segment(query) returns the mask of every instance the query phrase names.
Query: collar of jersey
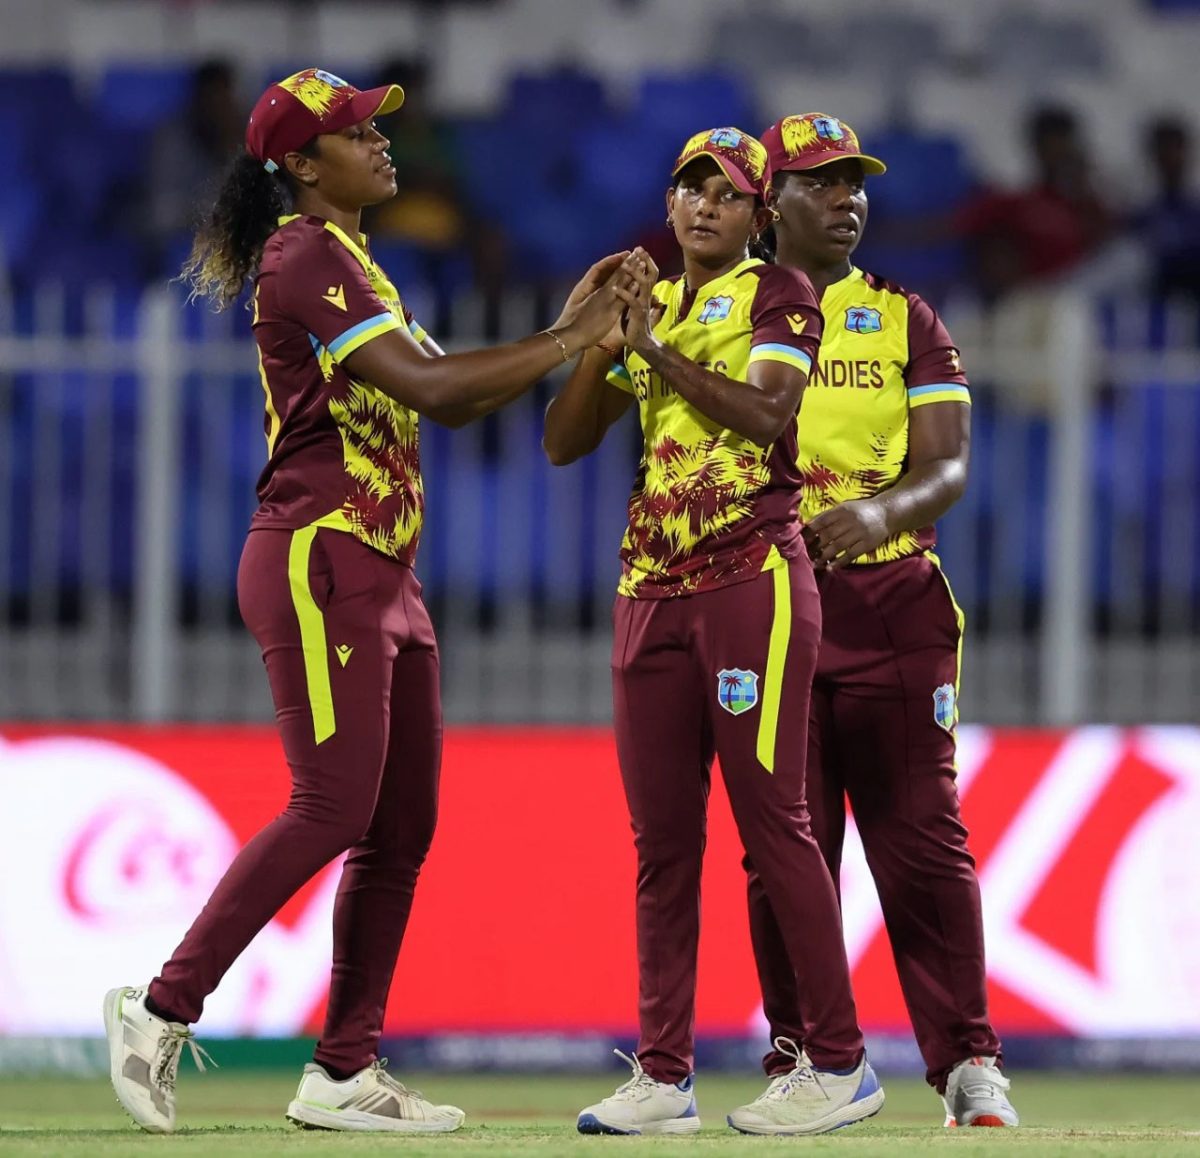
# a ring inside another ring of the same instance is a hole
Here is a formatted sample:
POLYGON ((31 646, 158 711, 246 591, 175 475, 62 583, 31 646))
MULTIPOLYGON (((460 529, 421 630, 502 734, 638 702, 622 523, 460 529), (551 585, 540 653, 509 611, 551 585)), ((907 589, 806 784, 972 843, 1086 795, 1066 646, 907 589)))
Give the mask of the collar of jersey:
POLYGON ((825 293, 839 293, 850 287, 854 283, 863 279, 863 271, 857 267, 852 266, 850 272, 844 277, 826 287, 825 293))
MULTIPOLYGON (((741 274, 745 269, 762 264, 761 259, 749 257, 730 270, 695 290, 689 313, 698 303, 719 295, 720 291, 727 282, 741 274)), ((673 285, 672 304, 677 321, 683 320, 678 316, 679 306, 687 292, 686 274, 673 285)))
MULTIPOLYGON (((314 220, 320 221, 325 229, 331 233, 347 247, 365 269, 369 270, 373 262, 368 251, 368 236, 364 233, 359 233, 357 242, 333 222, 319 217, 314 217, 314 220)), ((278 226, 281 227, 300 218, 301 214, 282 215, 278 219, 278 226)))

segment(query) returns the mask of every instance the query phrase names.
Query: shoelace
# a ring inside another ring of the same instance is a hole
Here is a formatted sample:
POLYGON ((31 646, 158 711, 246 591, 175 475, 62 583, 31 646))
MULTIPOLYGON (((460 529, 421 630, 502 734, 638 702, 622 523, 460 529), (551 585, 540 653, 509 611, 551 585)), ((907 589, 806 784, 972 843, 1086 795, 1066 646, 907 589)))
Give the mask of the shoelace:
POLYGON ((774 1039, 773 1046, 779 1052, 793 1059, 795 1063, 793 1069, 772 1079, 767 1089, 758 1100, 765 1102, 782 1101, 787 1099, 793 1090, 800 1086, 815 1085, 824 1094, 824 1089, 807 1056, 792 1039, 780 1036, 774 1039))
POLYGON ((164 1091, 174 1093, 183 1046, 187 1045, 198 1071, 202 1073, 206 1072, 205 1060, 215 1068, 219 1068, 216 1062, 195 1039, 193 1033, 186 1029, 179 1030, 168 1028, 160 1036, 156 1052, 156 1058, 153 1080, 164 1091))
POLYGON ((631 1057, 618 1049, 613 1049, 614 1054, 629 1064, 633 1072, 633 1076, 616 1090, 606 1101, 615 1100, 625 1101, 638 1099, 644 1091, 652 1090, 656 1084, 654 1079, 644 1071, 640 1062, 635 1056, 631 1057))
POLYGON ((371 1066, 379 1083, 392 1092, 404 1097, 425 1100, 423 1095, 420 1091, 407 1087, 387 1071, 388 1058, 379 1058, 371 1066))

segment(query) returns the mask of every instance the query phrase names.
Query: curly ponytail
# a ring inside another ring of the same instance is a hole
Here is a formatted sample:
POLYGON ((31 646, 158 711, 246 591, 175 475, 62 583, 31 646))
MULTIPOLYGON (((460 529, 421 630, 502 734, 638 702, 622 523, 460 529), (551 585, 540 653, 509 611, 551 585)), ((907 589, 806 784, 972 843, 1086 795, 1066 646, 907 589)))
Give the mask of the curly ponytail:
POLYGON ((231 164, 208 217, 197 229, 191 252, 180 272, 179 279, 190 287, 189 301, 206 297, 217 310, 225 309, 238 298, 247 279, 256 272, 265 242, 277 226, 279 216, 287 212, 290 202, 286 185, 278 176, 268 173, 260 161, 243 152, 231 164))

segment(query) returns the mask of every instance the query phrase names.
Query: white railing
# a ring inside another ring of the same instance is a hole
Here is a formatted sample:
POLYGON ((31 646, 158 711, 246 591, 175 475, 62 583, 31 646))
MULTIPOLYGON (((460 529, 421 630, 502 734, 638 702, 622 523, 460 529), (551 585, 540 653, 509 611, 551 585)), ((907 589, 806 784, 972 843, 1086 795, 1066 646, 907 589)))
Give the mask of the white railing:
MULTIPOLYGON (((153 291, 131 304, 98 286, 77 302, 46 288, 20 322, 0 302, 0 717, 258 720, 271 712, 257 651, 237 619, 232 580, 262 458, 261 397, 245 316, 187 313, 171 291, 153 291)), ((975 452, 969 493, 944 523, 940 551, 968 620, 963 706, 965 718, 996 723, 1195 719, 1200 665, 1200 497, 1200 361, 1195 310, 1175 310, 1153 341, 1146 303, 1125 303, 1106 346, 1093 305, 1066 293, 990 316, 962 306, 948 316, 976 388, 975 452)), ((451 433, 424 423, 422 453, 430 512, 417 568, 442 635, 446 710, 453 720, 594 722, 607 719, 609 622, 624 504, 637 456, 633 420, 615 429, 595 457, 560 471, 547 466, 539 450, 541 415, 550 384, 481 425, 451 433)), ((531 298, 511 294, 503 301, 498 337, 518 336, 546 323, 531 298)), ((451 346, 482 343, 483 310, 468 296, 450 311, 451 346)))

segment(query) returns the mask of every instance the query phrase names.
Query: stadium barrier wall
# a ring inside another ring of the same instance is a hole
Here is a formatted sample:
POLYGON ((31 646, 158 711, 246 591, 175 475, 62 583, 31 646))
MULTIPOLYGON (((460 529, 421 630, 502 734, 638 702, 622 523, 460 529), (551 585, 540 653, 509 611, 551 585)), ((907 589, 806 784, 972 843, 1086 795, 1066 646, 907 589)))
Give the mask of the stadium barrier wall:
MULTIPOLYGON (((1193 851, 1200 824, 1200 729, 1089 727, 1065 731, 962 728, 959 741, 960 791, 984 892, 993 1019, 1020 1057, 1092 1059, 1095 1064, 1200 1062, 1200 862, 1193 851)), ((529 1066, 602 1064, 609 1045, 634 1040, 636 1007, 633 908, 634 857, 610 733, 602 729, 451 729, 446 738, 440 827, 419 887, 387 1014, 389 1052, 411 1064, 529 1066)), ((0 1067, 17 1037, 55 1040, 46 1065, 86 1070, 95 1047, 64 1043, 96 1034, 103 989, 150 978, 176 943, 237 848, 282 806, 289 782, 276 737, 269 728, 11 726, 0 726, 0 770, 6 838, 0 847, 0 1067)), ((295 897, 255 941, 210 1000, 202 1024, 204 1037, 286 1038, 316 1033, 326 1002, 335 865, 295 897)), ((756 1056, 765 1037, 748 940, 738 843, 718 774, 711 805, 697 1012, 702 1058, 715 1065, 756 1056)), ((861 1016, 880 1056, 903 1068, 916 1064, 906 1016, 869 875, 852 827, 843 880, 845 929, 861 1016)))
MULTIPOLYGON (((22 311, 0 299, 0 719, 267 722, 272 712, 258 652, 236 617, 234 577, 264 455, 262 395, 244 309, 213 316, 161 288, 131 297, 99 283, 74 292, 46 282, 22 311)), ((1078 292, 1057 291, 992 312, 972 302, 952 303, 946 314, 973 383, 974 433, 968 492, 941 523, 938 549, 967 622, 963 717, 993 725, 1195 722, 1200 669, 1200 316, 1191 304, 1164 311, 1142 298, 1119 303, 1107 331, 1104 311, 1078 292)), ((621 423, 594 454, 567 468, 550 468, 540 450, 544 405, 556 378, 498 414, 457 433, 423 422, 421 452, 429 514, 416 566, 442 640, 447 719, 475 723, 602 723, 610 712, 608 624, 627 498, 640 444, 636 422, 621 423)), ((451 349, 529 333, 551 321, 533 294, 506 294, 491 329, 477 295, 455 297, 436 333, 451 349)), ((432 326, 433 302, 416 292, 405 299, 432 326)))

